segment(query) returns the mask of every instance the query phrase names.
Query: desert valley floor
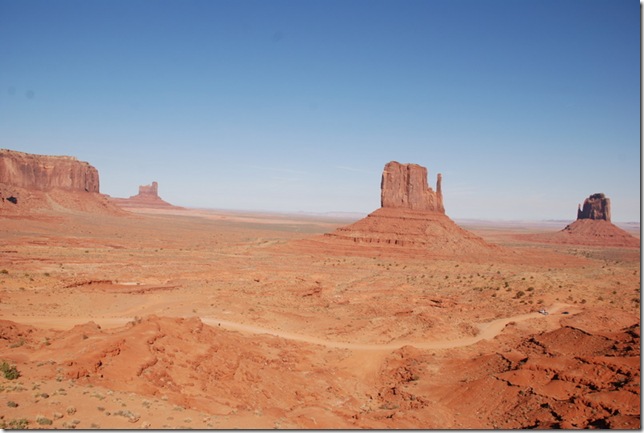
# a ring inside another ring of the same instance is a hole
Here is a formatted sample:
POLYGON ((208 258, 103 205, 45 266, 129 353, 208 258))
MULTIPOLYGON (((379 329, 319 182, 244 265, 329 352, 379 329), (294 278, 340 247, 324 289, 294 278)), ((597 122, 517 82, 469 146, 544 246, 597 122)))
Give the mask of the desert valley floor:
MULTIPOLYGON (((0 423, 2 427, 53 428, 468 428, 587 427, 640 428, 640 249, 536 243, 521 235, 563 229, 524 225, 463 225, 505 252, 451 258, 393 245, 359 245, 322 236, 353 221, 316 217, 187 210, 137 209, 135 213, 109 214, 63 211, 0 217, 0 358, 21 373, 15 380, 0 376, 0 423)), ((630 232, 639 237, 639 226, 630 232)))

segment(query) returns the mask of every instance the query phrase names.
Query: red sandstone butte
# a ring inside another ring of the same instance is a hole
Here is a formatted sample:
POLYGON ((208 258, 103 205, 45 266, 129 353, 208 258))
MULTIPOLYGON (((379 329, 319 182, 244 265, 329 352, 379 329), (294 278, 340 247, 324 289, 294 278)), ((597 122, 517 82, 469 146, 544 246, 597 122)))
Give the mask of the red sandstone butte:
POLYGON ((586 198, 583 204, 583 208, 578 205, 578 214, 577 219, 586 219, 611 221, 611 214, 610 199, 606 197, 604 193, 597 193, 586 198))
POLYGON ((518 235, 519 238, 527 239, 539 242, 562 244, 635 248, 640 246, 640 240, 615 225, 611 221, 611 214, 610 199, 602 193, 596 193, 586 198, 582 206, 578 206, 577 220, 568 225, 563 229, 555 233, 548 233, 529 235, 518 235))
POLYGON ((155 209, 156 208, 168 208, 183 209, 167 202, 160 198, 158 194, 158 183, 154 180, 151 185, 143 185, 139 186, 139 193, 126 199, 122 198, 110 198, 111 201, 121 207, 130 209, 139 208, 155 209))
POLYGON ((352 224, 338 229, 334 232, 325 235, 329 240, 348 241, 359 244, 370 244, 374 246, 395 246, 422 250, 434 254, 450 256, 483 253, 500 247, 487 243, 480 237, 460 227, 445 214, 441 186, 442 176, 437 174, 436 192, 427 185, 427 169, 417 164, 403 164, 393 161, 385 164, 381 184, 381 207, 364 218, 352 224))
POLYGON ((440 173, 437 176, 436 191, 434 191, 428 186, 427 179, 427 169, 417 164, 403 164, 393 161, 386 164, 383 172, 381 184, 381 207, 402 208, 417 210, 445 213, 443 202, 441 186, 442 177, 440 173))

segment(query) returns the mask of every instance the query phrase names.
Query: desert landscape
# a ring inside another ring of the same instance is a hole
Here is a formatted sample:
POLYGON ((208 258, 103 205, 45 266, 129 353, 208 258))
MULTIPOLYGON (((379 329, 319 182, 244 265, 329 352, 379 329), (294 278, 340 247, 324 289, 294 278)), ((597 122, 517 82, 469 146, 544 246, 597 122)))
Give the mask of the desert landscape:
POLYGON ((0 363, 0 424, 1 428, 94 429, 197 429, 266 428, 295 429, 365 428, 444 429, 591 428, 640 429, 640 256, 639 225, 619 228, 610 221, 610 202, 602 195, 590 195, 576 220, 560 227, 469 221, 457 225, 444 208, 440 174, 434 189, 427 185, 427 168, 414 164, 386 163, 381 184, 382 207, 360 220, 334 217, 179 208, 159 198, 157 182, 139 187, 139 195, 119 199, 100 194, 98 170, 78 159, 0 150, 0 363))

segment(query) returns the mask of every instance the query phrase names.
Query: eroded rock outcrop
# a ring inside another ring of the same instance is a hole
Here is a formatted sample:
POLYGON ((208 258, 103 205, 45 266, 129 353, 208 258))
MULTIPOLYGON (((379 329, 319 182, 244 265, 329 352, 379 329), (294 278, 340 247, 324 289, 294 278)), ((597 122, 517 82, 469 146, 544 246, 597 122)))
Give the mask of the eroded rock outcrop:
POLYGON ((61 211, 78 210, 88 212, 119 214, 123 212, 112 205, 99 191, 99 174, 97 169, 88 163, 71 156, 53 156, 32 154, 0 148, 0 212, 4 215, 23 215, 43 211, 61 211))
POLYGON ((364 218, 352 224, 338 229, 334 232, 325 235, 327 239, 358 244, 368 244, 375 247, 387 247, 392 246, 418 250, 441 256, 466 255, 475 255, 479 253, 487 253, 499 247, 487 243, 480 237, 458 226, 445 213, 442 192, 442 176, 437 174, 436 192, 427 185, 427 169, 417 164, 403 164, 393 161, 386 164, 383 172, 381 184, 381 207, 364 218))
POLYGON ((547 243, 618 247, 636 248, 640 246, 640 240, 611 222, 611 200, 602 193, 595 193, 584 200, 583 207, 578 205, 577 219, 560 231, 552 233, 517 235, 518 238, 547 243))
MULTIPOLYGON (((159 198, 158 193, 158 183, 154 180, 151 185, 143 185, 139 186, 139 190, 138 197, 150 197, 148 198, 154 199, 159 198)), ((129 197, 132 198, 134 197, 129 197)))
POLYGON ((31 190, 46 191, 54 189, 83 192, 99 193, 99 177, 98 170, 88 163, 71 156, 52 156, 31 154, 5 149, 0 149, 0 183, 31 190))
POLYGON ((577 219, 586 219, 611 221, 611 216, 610 199, 606 197, 603 193, 597 193, 586 198, 583 204, 583 208, 581 205, 578 206, 577 219))
POLYGON ((149 185, 143 185, 139 186, 139 193, 126 199, 124 198, 110 198, 112 202, 123 208, 135 209, 140 208, 154 209, 157 208, 166 208, 183 209, 183 208, 175 206, 161 199, 158 194, 158 183, 154 181, 149 185))
POLYGON ((436 191, 432 190, 428 185, 427 180, 427 169, 417 164, 403 164, 393 161, 386 164, 382 175, 381 188, 381 207, 386 208, 401 208, 444 213, 441 183, 442 179, 441 173, 437 175, 436 191))

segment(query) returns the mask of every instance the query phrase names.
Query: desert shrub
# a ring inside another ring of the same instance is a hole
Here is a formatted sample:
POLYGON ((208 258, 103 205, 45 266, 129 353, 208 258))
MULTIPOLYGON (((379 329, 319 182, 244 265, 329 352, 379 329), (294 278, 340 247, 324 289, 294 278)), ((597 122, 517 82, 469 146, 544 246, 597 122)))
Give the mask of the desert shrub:
POLYGON ((525 295, 525 292, 524 292, 520 290, 516 293, 515 298, 520 298, 525 295))
POLYGON ((8 274, 8 270, 4 269, 2 269, 1 271, 0 269, 0 274, 8 274))
POLYGON ((25 339, 21 337, 18 341, 9 345, 10 348, 14 348, 23 346, 25 343, 25 339))
POLYGON ((3 429, 13 429, 22 430, 26 429, 29 422, 27 419, 23 418, 19 419, 14 419, 9 421, 5 421, 1 419, 0 420, 0 428, 3 429))
POLYGON ((128 410, 122 411, 124 410, 118 410, 120 411, 114 413, 114 415, 123 417, 128 418, 130 422, 135 422, 139 420, 140 416, 140 415, 134 413, 128 410))
POLYGON ((10 401, 7 402, 7 406, 13 408, 18 407, 18 403, 15 402, 10 400, 10 401))
POLYGON ((0 365, 0 370, 4 375, 5 379, 12 380, 16 379, 21 376, 18 370, 15 365, 11 365, 9 364, 5 361, 3 361, 0 365))
POLYGON ((47 418, 42 416, 38 416, 36 419, 36 422, 40 425, 49 425, 53 424, 53 421, 47 418))

